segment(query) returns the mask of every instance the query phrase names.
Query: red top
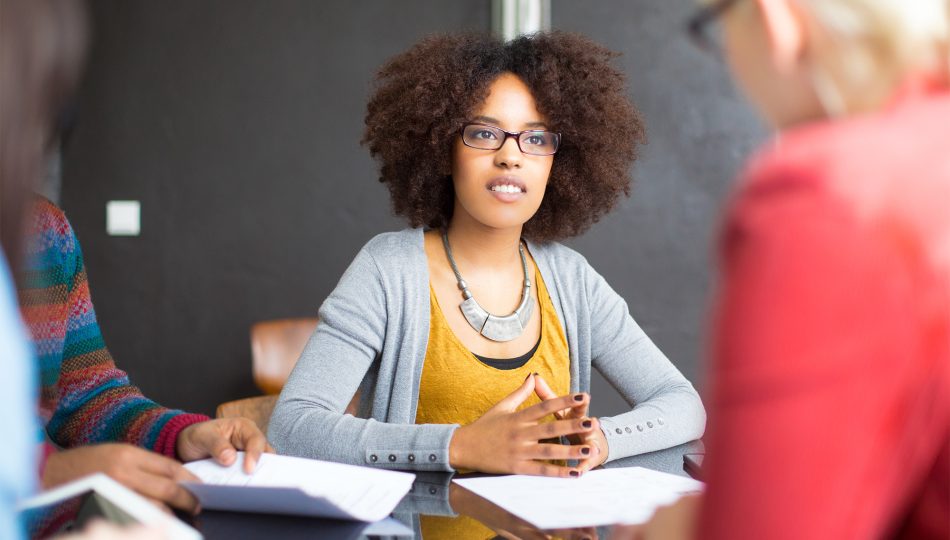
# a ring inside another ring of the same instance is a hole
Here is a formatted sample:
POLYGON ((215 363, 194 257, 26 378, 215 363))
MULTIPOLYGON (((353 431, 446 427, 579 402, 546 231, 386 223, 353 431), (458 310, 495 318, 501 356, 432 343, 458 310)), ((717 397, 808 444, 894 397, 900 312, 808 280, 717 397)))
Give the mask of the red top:
POLYGON ((709 484, 698 537, 717 539, 781 539, 950 538, 950 92, 906 94, 886 110, 875 114, 799 128, 785 134, 752 163, 726 215, 719 248, 722 281, 717 300, 705 470, 709 484))

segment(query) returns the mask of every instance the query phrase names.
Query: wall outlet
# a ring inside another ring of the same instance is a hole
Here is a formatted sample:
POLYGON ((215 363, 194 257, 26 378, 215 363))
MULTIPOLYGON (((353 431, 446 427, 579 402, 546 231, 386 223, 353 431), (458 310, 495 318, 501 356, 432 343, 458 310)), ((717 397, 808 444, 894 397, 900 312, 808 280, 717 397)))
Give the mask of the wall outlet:
POLYGON ((111 236, 138 236, 141 230, 140 217, 141 212, 140 207, 140 201, 134 200, 115 200, 107 202, 106 209, 106 227, 107 233, 111 236))

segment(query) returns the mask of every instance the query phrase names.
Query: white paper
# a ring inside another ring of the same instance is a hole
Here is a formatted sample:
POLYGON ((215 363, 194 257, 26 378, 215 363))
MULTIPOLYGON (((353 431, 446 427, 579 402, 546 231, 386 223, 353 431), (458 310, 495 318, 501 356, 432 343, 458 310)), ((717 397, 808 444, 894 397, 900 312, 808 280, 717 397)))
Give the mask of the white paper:
POLYGON ((211 509, 349 519, 371 522, 386 518, 410 489, 415 477, 411 474, 272 454, 263 454, 254 473, 249 476, 243 472, 244 453, 240 452, 235 463, 229 467, 222 467, 210 459, 185 464, 187 468, 204 483, 183 482, 184 486, 195 494, 203 508, 211 509))
POLYGON ((638 467, 593 470, 578 478, 557 478, 517 475, 453 480, 459 485, 487 499, 541 529, 554 529, 608 525, 621 523, 634 524, 646 522, 659 506, 670 504, 685 494, 702 491, 705 484, 692 479, 638 467))
POLYGON ((135 522, 161 530, 164 537, 174 540, 199 540, 203 537, 198 531, 171 516, 141 496, 102 473, 96 473, 41 493, 18 504, 17 510, 21 512, 51 506, 91 492, 95 492, 112 503, 135 522))

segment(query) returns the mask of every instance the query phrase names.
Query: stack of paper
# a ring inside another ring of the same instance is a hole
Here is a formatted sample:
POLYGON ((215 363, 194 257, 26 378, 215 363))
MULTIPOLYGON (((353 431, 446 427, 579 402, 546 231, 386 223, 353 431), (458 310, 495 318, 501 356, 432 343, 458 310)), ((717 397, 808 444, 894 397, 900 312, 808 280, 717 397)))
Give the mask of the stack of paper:
POLYGON ((272 454, 263 454, 254 473, 249 476, 243 472, 244 453, 239 453, 238 460, 229 467, 220 466, 211 459, 189 463, 185 466, 204 483, 184 482, 184 486, 195 494, 204 509, 283 514, 355 520, 370 522, 382 519, 389 515, 411 487, 415 476, 410 474, 272 454))
POLYGON ((541 529, 553 529, 596 526, 624 523, 633 524, 646 522, 659 506, 670 504, 684 494, 702 491, 705 484, 695 480, 638 467, 594 470, 577 479, 528 476, 517 475, 453 480, 458 484, 541 529))

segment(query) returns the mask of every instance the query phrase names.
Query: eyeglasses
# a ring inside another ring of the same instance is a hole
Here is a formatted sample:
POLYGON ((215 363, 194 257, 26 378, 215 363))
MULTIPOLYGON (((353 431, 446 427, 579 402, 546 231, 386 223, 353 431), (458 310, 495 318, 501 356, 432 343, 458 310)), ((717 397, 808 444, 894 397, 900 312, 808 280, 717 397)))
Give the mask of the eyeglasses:
POLYGON ((523 154, 542 156, 553 155, 558 150, 561 134, 543 130, 527 130, 519 132, 508 132, 498 127, 479 123, 468 123, 463 126, 461 132, 463 144, 472 148, 487 150, 497 150, 501 148, 509 137, 514 137, 520 150, 523 154))
POLYGON ((712 24, 740 0, 716 0, 701 8, 692 16, 688 19, 687 26, 687 32, 692 42, 699 48, 709 52, 717 53, 721 53, 721 45, 719 40, 719 36, 714 36, 711 29, 712 24))

